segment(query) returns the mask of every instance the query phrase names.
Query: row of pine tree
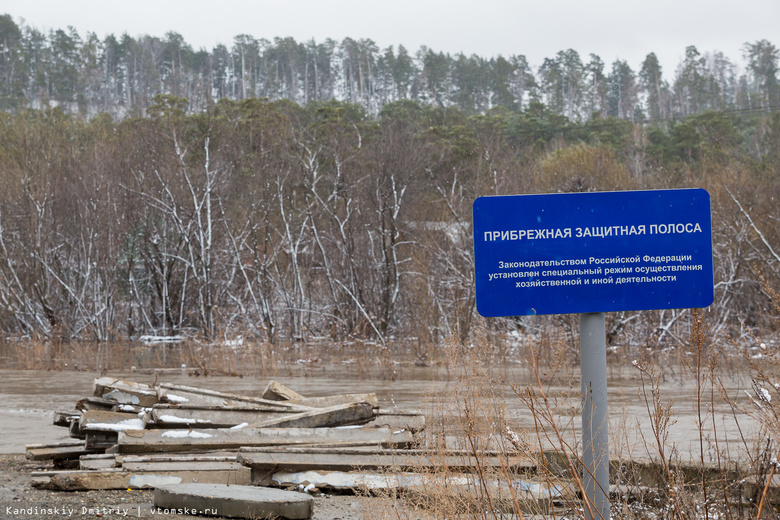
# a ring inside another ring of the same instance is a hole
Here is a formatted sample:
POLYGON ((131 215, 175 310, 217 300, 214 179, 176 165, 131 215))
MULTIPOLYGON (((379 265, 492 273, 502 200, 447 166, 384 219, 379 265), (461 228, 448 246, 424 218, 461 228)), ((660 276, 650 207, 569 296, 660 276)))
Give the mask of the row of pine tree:
POLYGON ((683 62, 663 66, 652 52, 635 68, 622 59, 608 65, 597 55, 582 56, 574 49, 563 50, 534 68, 522 53, 490 57, 445 54, 423 46, 413 53, 401 45, 382 49, 369 39, 353 39, 298 42, 291 38, 260 39, 247 35, 236 35, 231 46, 219 45, 210 50, 196 50, 174 31, 161 38, 153 36, 108 35, 102 39, 92 32, 82 36, 73 28, 52 30, 47 34, 24 24, 17 24, 9 14, 0 16, 0 109, 9 110, 27 107, 61 106, 65 111, 92 116, 102 111, 120 119, 130 115, 143 115, 157 93, 188 99, 188 113, 201 113, 221 99, 240 100, 249 98, 288 99, 299 104, 335 100, 361 105, 369 116, 376 116, 388 102, 411 100, 437 107, 456 107, 466 114, 485 113, 497 107, 523 111, 535 103, 578 123, 599 117, 657 121, 715 110, 764 110, 780 105, 780 88, 777 70, 780 50, 767 39, 745 44, 741 62, 720 52, 701 52, 694 46, 686 47, 683 62))

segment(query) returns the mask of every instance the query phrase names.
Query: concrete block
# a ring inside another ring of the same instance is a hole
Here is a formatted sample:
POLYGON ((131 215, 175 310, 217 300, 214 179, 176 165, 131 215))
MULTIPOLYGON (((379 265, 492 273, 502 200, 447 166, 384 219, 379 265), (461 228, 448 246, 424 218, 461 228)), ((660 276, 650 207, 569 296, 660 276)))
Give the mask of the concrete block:
POLYGON ((191 514, 251 519, 280 517, 290 519, 307 519, 311 517, 313 508, 313 498, 305 494, 255 486, 204 484, 189 484, 165 485, 157 487, 154 494, 154 503, 158 508, 170 510, 177 513, 189 511, 191 514))

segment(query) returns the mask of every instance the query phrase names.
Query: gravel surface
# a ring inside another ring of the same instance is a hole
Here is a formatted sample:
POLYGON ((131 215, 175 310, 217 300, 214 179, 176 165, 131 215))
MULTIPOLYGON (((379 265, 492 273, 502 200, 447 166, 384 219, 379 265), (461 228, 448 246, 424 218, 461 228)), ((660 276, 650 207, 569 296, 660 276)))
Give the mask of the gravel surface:
MULTIPOLYGON (((167 520, 182 520, 196 518, 190 515, 174 514, 153 510, 153 490, 113 490, 78 492, 64 492, 35 489, 30 486, 32 471, 51 470, 51 466, 37 462, 28 461, 23 455, 0 455, 0 520, 34 520, 64 518, 96 518, 107 519, 130 518, 163 518, 167 520)), ((380 520, 371 512, 377 499, 351 495, 324 495, 315 498, 313 520, 380 520)))

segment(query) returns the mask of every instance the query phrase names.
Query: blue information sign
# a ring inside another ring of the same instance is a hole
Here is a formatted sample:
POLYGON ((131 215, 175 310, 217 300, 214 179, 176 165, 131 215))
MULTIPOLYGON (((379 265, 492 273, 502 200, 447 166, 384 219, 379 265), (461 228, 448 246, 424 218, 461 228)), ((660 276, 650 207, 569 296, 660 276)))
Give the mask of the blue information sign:
POLYGON ((479 197, 473 205, 477 311, 485 317, 523 315, 580 313, 677 308, 698 308, 710 306, 714 299, 710 202, 709 194, 703 189, 664 190, 479 197))

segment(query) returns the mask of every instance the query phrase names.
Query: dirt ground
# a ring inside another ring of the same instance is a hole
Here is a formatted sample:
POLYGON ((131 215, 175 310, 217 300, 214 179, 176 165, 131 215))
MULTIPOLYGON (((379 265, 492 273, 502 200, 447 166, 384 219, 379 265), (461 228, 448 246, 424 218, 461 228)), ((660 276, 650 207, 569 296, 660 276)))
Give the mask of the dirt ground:
MULTIPOLYGON (((153 508, 153 490, 115 490, 76 492, 62 492, 36 489, 30 486, 32 472, 51 468, 38 462, 30 462, 22 455, 0 455, 0 520, 33 520, 65 518, 94 518, 109 519, 132 518, 163 518, 167 520, 192 520, 193 516, 162 512, 153 508)), ((352 495, 324 495, 315 498, 313 520, 349 520, 380 519, 371 513, 373 506, 379 499, 352 495)))

